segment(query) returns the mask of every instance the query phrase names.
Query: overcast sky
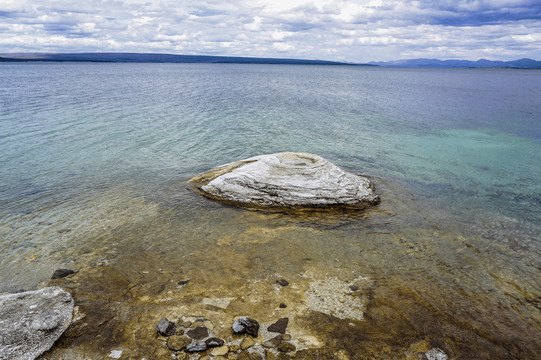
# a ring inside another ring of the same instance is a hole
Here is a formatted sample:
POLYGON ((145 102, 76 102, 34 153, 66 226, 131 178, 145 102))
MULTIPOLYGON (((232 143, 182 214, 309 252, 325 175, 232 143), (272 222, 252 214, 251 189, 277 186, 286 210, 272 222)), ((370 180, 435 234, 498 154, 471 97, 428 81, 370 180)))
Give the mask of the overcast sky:
POLYGON ((359 0, 355 1, 329 0, 238 0, 220 1, 164 0, 160 1, 130 0, 0 0, 0 52, 153 52, 158 53, 300 58, 360 62, 417 58, 510 60, 525 57, 541 60, 541 0, 403 0, 359 0))

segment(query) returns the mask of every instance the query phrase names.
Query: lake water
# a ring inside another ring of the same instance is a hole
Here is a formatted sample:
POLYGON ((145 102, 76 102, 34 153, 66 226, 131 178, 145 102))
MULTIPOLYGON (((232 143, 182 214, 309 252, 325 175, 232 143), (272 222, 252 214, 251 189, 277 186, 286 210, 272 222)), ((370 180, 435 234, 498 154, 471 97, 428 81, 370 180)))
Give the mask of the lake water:
MULTIPOLYGON (((114 348, 123 348, 125 356, 151 355, 166 351, 150 334, 160 317, 202 316, 224 326, 237 315, 250 315, 265 324, 280 316, 290 316, 290 331, 297 346, 315 359, 326 351, 333 358, 410 358, 436 347, 452 358, 535 359, 541 350, 541 71, 480 69, 406 69, 342 66, 185 64, 24 63, 0 65, 0 292, 14 292, 54 284, 70 290, 86 317, 84 335, 69 330, 50 357, 94 353, 104 356, 114 348), (187 182, 191 177, 218 165, 261 154, 296 150, 318 154, 346 170, 371 177, 382 200, 381 205, 360 213, 334 213, 283 214, 234 208, 200 197, 187 182), (219 311, 202 305, 205 299, 232 299, 229 306, 219 311), (78 269, 78 273, 65 279, 48 280, 57 268, 78 269), (274 283, 277 278, 286 278, 291 285, 283 288, 274 283), (314 336, 320 345, 301 340, 302 336, 314 336), (289 304, 285 310, 276 307, 281 301, 289 304)), ((216 335, 230 336, 226 330, 215 329, 216 335)))

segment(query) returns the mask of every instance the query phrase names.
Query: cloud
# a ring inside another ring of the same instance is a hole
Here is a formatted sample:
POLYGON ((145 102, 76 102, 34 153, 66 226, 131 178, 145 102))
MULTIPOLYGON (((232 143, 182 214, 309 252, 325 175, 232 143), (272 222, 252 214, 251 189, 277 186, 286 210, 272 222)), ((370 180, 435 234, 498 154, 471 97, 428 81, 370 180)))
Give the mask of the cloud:
POLYGON ((375 60, 389 60, 414 57, 463 58, 475 59, 481 57, 508 60, 518 57, 529 57, 541 59, 541 0, 368 0, 364 1, 346 0, 231 0, 227 2, 212 0, 178 2, 171 0, 154 1, 144 0, 3 0, 0 6, 0 52, 39 51, 49 52, 126 51, 195 54, 215 54, 237 56, 299 57, 359 62, 375 60))

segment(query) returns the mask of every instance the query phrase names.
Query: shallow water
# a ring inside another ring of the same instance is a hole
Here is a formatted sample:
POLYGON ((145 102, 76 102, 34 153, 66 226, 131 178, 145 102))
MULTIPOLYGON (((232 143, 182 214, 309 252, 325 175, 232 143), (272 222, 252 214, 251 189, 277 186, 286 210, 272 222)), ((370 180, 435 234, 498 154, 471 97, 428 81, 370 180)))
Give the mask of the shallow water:
POLYGON ((128 356, 158 354, 165 349, 154 337, 153 326, 161 317, 204 316, 225 325, 216 335, 230 336, 225 329, 235 316, 250 315, 268 323, 285 314, 292 319, 289 330, 302 348, 302 335, 313 335, 321 341, 310 356, 364 358, 403 358, 437 346, 453 358, 535 358, 540 348, 540 315, 541 151, 541 72, 501 70, 389 69, 354 67, 168 64, 2 64, 0 74, 4 85, 0 91, 0 252, 0 293, 27 290, 53 283, 69 289, 86 316, 84 331, 73 325, 50 357, 107 352, 120 346, 128 356), (203 198, 193 191, 187 180, 210 167, 260 154, 282 151, 313 152, 352 172, 371 177, 383 203, 365 212, 272 213, 234 208, 203 198), (218 311, 201 305, 203 298, 233 298, 229 308, 218 311), (48 281, 56 268, 73 268, 80 272, 67 278, 48 281), (274 283, 277 278, 287 278, 291 285, 283 289, 274 283), (353 283, 361 288, 356 293, 348 289, 353 283), (190 279, 188 284, 180 287, 177 282, 190 279), (289 306, 277 311, 280 301, 289 306))

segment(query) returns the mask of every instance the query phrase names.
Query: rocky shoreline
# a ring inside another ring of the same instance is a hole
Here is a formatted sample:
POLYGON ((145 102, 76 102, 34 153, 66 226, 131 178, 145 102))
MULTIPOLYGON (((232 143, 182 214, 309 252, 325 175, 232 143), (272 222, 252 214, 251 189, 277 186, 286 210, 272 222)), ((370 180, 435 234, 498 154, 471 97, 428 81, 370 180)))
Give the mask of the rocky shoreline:
MULTIPOLYGON (((174 307, 174 312, 166 311, 160 320, 152 324, 139 318, 137 328, 124 336, 134 337, 135 343, 131 341, 113 341, 109 350, 99 355, 89 339, 87 344, 73 341, 85 335, 91 338, 96 331, 107 331, 107 327, 102 320, 92 331, 92 311, 85 304, 89 299, 77 299, 78 289, 69 283, 81 273, 60 268, 55 273, 51 282, 63 282, 75 295, 75 302, 78 306, 73 307, 74 301, 68 293, 57 287, 48 287, 33 293, 43 293, 49 299, 51 293, 57 294, 56 305, 50 302, 44 303, 52 309, 59 304, 68 303, 69 317, 55 323, 63 324, 52 341, 30 342, 26 344, 35 352, 25 351, 16 356, 7 352, 5 337, 0 344, 0 358, 21 359, 36 359, 60 337, 58 344, 40 358, 45 360, 101 358, 120 359, 150 359, 160 357, 183 360, 229 360, 352 359, 348 353, 333 346, 320 334, 312 334, 302 319, 306 311, 327 312, 331 318, 343 317, 346 331, 355 330, 355 323, 362 320, 362 313, 347 312, 348 305, 344 299, 348 297, 362 299, 362 293, 368 291, 370 284, 369 279, 359 278, 345 283, 334 278, 312 279, 315 274, 305 274, 312 285, 304 289, 284 278, 269 279, 264 288, 273 289, 278 298, 290 303, 279 302, 274 310, 267 311, 262 322, 250 316, 230 315, 237 298, 203 298, 200 302, 189 307, 174 307), (145 339, 140 338, 142 329, 150 329, 154 331, 145 331, 145 339), (298 299, 303 290, 305 290, 303 300, 298 299), (199 315, 187 315, 195 312, 199 311, 199 315), (312 298, 306 294, 313 294, 312 298)), ((448 357, 442 350, 432 347, 427 343, 422 343, 412 350, 412 355, 423 356, 429 360, 444 360, 448 357)), ((50 321, 51 312, 46 309, 31 312, 36 318, 31 324, 50 321)), ((20 325, 9 335, 11 340, 27 339, 20 331, 25 328, 30 328, 27 321, 20 325)), ((256 302, 243 309, 252 309, 261 316, 260 304, 256 302)), ((14 297, 22 299, 27 298, 29 293, 1 296, 10 300, 14 297)), ((192 281, 181 280, 178 284, 180 290, 192 281)), ((14 322, 0 322, 2 330, 14 322)), ((42 335, 43 330, 38 327, 33 330, 42 335)), ((147 319, 153 319, 158 314, 150 315, 147 319)), ((165 302, 174 300, 166 297, 165 302)), ((123 307, 129 304, 117 304, 123 307)))

